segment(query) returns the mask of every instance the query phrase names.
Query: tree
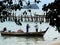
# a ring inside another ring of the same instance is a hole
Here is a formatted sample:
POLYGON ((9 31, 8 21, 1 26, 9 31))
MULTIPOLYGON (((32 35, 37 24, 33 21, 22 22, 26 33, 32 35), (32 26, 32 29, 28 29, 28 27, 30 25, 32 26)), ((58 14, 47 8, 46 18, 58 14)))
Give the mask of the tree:
POLYGON ((46 4, 44 4, 42 10, 47 12, 45 13, 47 14, 48 9, 46 4))
POLYGON ((46 23, 48 19, 47 13, 48 9, 46 4, 44 4, 42 10, 45 11, 46 11, 46 23))
MULTIPOLYGON (((50 14, 48 16, 50 20, 50 25, 52 26, 56 26, 58 30, 59 33, 60 31, 60 0, 56 0, 53 2, 48 4, 47 6, 44 4, 46 9, 47 8, 51 11, 47 11, 49 12, 46 14, 50 14)), ((46 11, 45 8, 44 11, 46 11)))
POLYGON ((0 11, 1 13, 4 8, 5 10, 5 5, 3 5, 3 1, 0 1, 0 11))

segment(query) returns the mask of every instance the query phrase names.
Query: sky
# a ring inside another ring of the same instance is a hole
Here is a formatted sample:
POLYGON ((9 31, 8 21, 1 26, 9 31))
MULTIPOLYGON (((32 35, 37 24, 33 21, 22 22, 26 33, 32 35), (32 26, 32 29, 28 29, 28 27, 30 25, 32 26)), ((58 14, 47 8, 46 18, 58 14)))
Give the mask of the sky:
MULTIPOLYGON (((42 1, 38 4, 37 4, 39 8, 40 9, 31 9, 32 11, 32 15, 36 12, 38 14, 43 15, 44 13, 44 11, 42 11, 42 8, 44 4, 48 4, 49 3, 54 2, 54 0, 39 0, 42 1)), ((22 10, 19 11, 19 10, 16 11, 16 15, 18 15, 22 14, 24 10, 28 11, 27 10, 29 9, 22 9, 22 10)), ((14 5, 16 2, 18 5, 18 0, 13 0, 14 5)), ((34 0, 30 0, 31 3, 34 3, 34 0)), ((25 0, 25 2, 23 2, 24 4, 29 0, 25 0)), ((29 13, 28 14, 29 16, 29 13)))

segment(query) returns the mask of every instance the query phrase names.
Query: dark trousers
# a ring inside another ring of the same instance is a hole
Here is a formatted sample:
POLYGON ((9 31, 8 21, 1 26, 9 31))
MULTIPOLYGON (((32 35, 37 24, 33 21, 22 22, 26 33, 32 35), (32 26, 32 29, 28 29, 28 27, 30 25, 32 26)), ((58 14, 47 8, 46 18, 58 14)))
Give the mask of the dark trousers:
POLYGON ((27 34, 29 29, 27 27, 26 32, 27 34))

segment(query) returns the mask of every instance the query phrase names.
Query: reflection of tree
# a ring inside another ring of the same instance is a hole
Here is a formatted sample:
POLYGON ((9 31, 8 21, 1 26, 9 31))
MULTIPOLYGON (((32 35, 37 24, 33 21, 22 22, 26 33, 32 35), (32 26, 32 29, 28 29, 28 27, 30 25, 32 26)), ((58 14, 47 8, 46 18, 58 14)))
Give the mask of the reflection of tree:
POLYGON ((50 3, 46 6, 46 3, 45 6, 43 6, 44 9, 42 10, 47 11, 46 15, 47 19, 50 19, 50 25, 52 26, 56 26, 58 30, 59 33, 60 31, 59 27, 60 29, 60 23, 59 25, 60 21, 60 0, 55 0, 54 2, 50 3), (48 9, 50 10, 45 10, 48 9))

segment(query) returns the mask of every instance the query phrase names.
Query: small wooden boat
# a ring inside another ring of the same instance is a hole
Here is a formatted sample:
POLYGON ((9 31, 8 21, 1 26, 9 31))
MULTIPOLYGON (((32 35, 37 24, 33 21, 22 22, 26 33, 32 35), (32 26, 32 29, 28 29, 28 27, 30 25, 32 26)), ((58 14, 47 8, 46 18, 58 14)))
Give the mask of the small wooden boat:
POLYGON ((36 32, 27 32, 29 33, 23 32, 1 32, 1 35, 4 36, 43 36, 46 32, 48 29, 48 27, 46 31, 36 32))
POLYGON ((1 35, 5 36, 3 35, 8 36, 43 36, 44 35, 46 31, 41 31, 43 32, 28 32, 30 33, 20 32, 21 33, 17 32, 1 32, 1 35))

